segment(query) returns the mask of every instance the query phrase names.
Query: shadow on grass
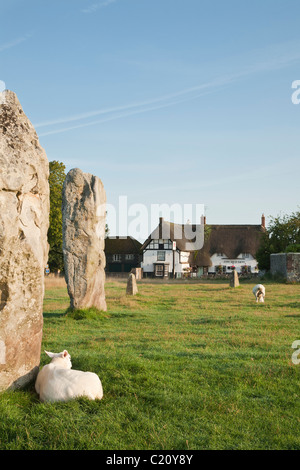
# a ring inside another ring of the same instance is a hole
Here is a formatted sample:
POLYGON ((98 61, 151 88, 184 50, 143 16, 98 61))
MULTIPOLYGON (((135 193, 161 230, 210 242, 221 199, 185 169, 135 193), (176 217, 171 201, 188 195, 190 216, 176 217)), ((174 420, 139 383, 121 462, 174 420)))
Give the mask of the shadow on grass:
POLYGON ((205 318, 201 318, 199 319, 193 320, 192 319, 191 324, 195 325, 200 324, 224 324, 224 320, 222 319, 205 318))
POLYGON ((46 318, 57 318, 66 316, 66 312, 43 312, 43 317, 46 318))
POLYGON ((295 301, 297 302, 285 303, 279 304, 279 307, 283 307, 296 308, 300 309, 300 302, 295 301))
POLYGON ((222 284, 225 286, 215 288, 214 286, 212 289, 211 285, 209 286, 201 284, 198 284, 198 286, 191 289, 187 289, 190 291, 196 291, 200 293, 203 292, 217 292, 229 290, 229 281, 228 284, 224 285, 225 283, 222 284))
POLYGON ((139 314, 138 313, 130 312, 131 313, 123 312, 111 312, 110 315, 111 318, 120 318, 131 317, 135 317, 139 314))

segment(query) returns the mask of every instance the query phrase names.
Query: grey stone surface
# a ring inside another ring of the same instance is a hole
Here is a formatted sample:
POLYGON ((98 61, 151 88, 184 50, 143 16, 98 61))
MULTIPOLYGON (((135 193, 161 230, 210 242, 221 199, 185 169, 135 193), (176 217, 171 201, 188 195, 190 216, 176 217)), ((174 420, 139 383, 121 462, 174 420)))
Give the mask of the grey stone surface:
POLYGON ((239 281, 238 274, 235 269, 234 269, 231 274, 230 282, 230 286, 233 287, 238 287, 239 285, 239 281))
POLYGON ((76 309, 94 307, 104 311, 107 309, 105 297, 105 260, 104 246, 106 211, 106 194, 101 180, 95 176, 84 172, 76 168, 69 171, 66 177, 63 188, 63 201, 62 205, 63 217, 63 248, 65 271, 65 276, 67 284, 71 308, 76 309))
POLYGON ((300 253, 279 253, 277 254, 270 254, 270 271, 272 275, 279 275, 285 278, 289 282, 300 282, 300 253))
POLYGON ((137 284, 136 282, 136 278, 134 274, 132 273, 130 273, 128 278, 126 292, 127 295, 136 295, 138 292, 137 284))
POLYGON ((38 371, 42 337, 43 317, 44 271, 48 257, 47 233, 49 225, 49 165, 45 152, 39 143, 38 137, 33 126, 24 113, 16 95, 10 91, 4 91, 0 106, 0 390, 20 387, 34 379, 38 371))

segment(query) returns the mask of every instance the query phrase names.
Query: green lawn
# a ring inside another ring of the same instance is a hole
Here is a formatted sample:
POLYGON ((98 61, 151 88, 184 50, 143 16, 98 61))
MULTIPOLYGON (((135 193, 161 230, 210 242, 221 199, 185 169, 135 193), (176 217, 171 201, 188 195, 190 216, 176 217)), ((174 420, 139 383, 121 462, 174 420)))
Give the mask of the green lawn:
MULTIPOLYGON (((96 317, 75 319, 65 313, 69 304, 66 289, 62 287, 46 289, 44 305, 44 329, 42 349, 58 352, 67 349, 72 357, 73 369, 96 371, 102 381, 104 392, 103 400, 96 402, 80 399, 65 403, 40 403, 32 387, 22 391, 0 393, 0 449, 78 449, 136 450, 257 449, 300 449, 299 365, 294 365, 291 360, 293 341, 300 339, 300 285, 266 283, 266 304, 256 304, 252 291, 253 283, 244 283, 234 290, 226 283, 216 282, 206 283, 188 282, 180 284, 138 283, 139 293, 134 297, 126 296, 126 283, 111 280, 106 286, 108 311, 96 317)), ((41 365, 46 364, 50 359, 42 352, 41 365)))

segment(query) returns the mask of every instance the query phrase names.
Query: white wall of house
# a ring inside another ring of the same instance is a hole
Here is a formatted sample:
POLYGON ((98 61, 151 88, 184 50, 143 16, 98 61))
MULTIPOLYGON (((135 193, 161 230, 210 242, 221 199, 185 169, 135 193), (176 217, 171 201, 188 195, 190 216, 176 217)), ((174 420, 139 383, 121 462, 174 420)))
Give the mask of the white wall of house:
POLYGON ((237 258, 227 258, 226 254, 220 253, 215 253, 211 258, 212 266, 208 270, 209 273, 215 273, 217 269, 216 266, 224 266, 225 273, 229 273, 233 270, 230 268, 234 265, 236 270, 239 274, 242 270, 242 266, 250 266, 252 273, 258 272, 257 269, 257 260, 253 258, 252 254, 247 253, 243 253, 239 254, 237 258))
MULTIPOLYGON (((173 250, 155 250, 146 250, 143 255, 143 260, 141 264, 142 269, 146 273, 154 273, 154 263, 160 263, 169 264, 169 273, 173 273, 173 250), (158 251, 165 251, 165 261, 158 261, 158 251)), ((189 253, 175 251, 175 273, 183 273, 185 267, 189 267, 188 259, 189 253)))
MULTIPOLYGON (((250 266, 252 273, 258 272, 257 267, 257 261, 250 253, 242 253, 236 258, 228 258, 224 253, 215 253, 211 258, 212 266, 208 268, 208 273, 216 273, 218 265, 223 267, 223 273, 228 273, 232 272, 232 266, 235 266, 236 272, 241 273, 243 266, 250 266)), ((153 273, 155 268, 154 267, 155 263, 160 263, 169 264, 169 273, 173 272, 173 250, 157 250, 149 249, 144 252, 141 266, 145 273, 153 273), (165 261, 158 261, 158 251, 165 251, 165 261)), ((175 273, 184 273, 186 268, 189 268, 189 252, 183 252, 175 251, 175 273)))

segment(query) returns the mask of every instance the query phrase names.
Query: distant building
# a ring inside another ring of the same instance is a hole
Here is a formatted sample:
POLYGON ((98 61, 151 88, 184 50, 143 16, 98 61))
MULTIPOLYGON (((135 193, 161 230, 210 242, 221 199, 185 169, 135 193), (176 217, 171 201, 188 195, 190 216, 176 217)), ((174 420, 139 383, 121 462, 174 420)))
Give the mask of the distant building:
POLYGON ((106 270, 106 272, 111 273, 123 273, 130 272, 134 268, 140 267, 141 255, 141 243, 132 237, 128 236, 129 237, 107 237, 105 240, 106 270))
MULTIPOLYGON (((259 247, 262 234, 265 230, 265 219, 262 215, 261 225, 206 225, 206 221, 203 217, 204 235, 205 239, 203 247, 199 249, 183 236, 179 238, 175 235, 179 233, 185 234, 185 226, 168 222, 161 218, 158 226, 141 247, 143 254, 142 265, 144 276, 164 277, 173 276, 180 277, 191 272, 196 276, 213 273, 228 274, 234 269, 239 273, 254 273, 258 271, 255 255, 259 247), (162 238, 165 233, 171 234, 168 238, 162 238)), ((193 225, 190 230, 196 231, 197 226, 193 225)))

